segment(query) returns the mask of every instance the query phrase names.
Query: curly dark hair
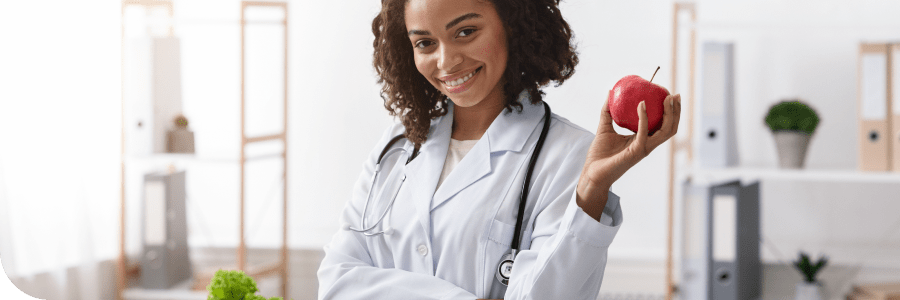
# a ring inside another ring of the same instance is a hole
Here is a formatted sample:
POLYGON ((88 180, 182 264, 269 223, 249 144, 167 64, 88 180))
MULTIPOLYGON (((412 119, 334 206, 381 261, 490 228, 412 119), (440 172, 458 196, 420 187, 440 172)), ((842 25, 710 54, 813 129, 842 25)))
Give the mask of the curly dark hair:
MULTIPOLYGON (((552 79, 557 87, 573 75, 578 61, 575 45, 570 43, 573 35, 572 30, 562 16, 558 7, 560 0, 490 0, 504 25, 508 54, 507 64, 502 79, 506 110, 510 112, 515 108, 520 113, 523 105, 516 100, 521 91, 528 90, 533 104, 539 103, 544 93, 540 88, 547 85, 552 79)), ((407 132, 406 137, 418 146, 426 141, 431 120, 447 113, 447 97, 430 84, 428 80, 418 72, 415 64, 413 49, 409 42, 405 22, 405 6, 408 0, 382 0, 382 9, 372 22, 374 57, 373 65, 379 77, 378 83, 383 85, 381 93, 385 108, 394 116, 399 116, 407 132)))

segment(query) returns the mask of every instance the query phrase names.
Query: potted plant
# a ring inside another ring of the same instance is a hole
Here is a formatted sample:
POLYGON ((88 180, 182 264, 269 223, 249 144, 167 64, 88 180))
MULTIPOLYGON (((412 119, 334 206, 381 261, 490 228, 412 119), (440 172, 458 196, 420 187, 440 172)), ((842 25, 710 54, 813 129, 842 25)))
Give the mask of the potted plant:
POLYGON ((188 129, 188 120, 184 115, 180 114, 174 118, 175 128, 172 130, 167 131, 167 152, 172 153, 194 153, 194 133, 188 129))
POLYGON ((765 118, 765 122, 772 131, 778 152, 780 167, 798 169, 803 167, 809 141, 815 130, 820 120, 816 112, 806 104, 797 99, 791 99, 773 105, 765 118))
POLYGON ((816 279, 816 275, 827 263, 827 258, 821 257, 815 262, 811 261, 810 257, 805 253, 800 251, 798 260, 794 261, 794 265, 801 273, 804 277, 804 281, 797 284, 795 292, 795 300, 819 300, 823 299, 822 292, 822 284, 816 279))

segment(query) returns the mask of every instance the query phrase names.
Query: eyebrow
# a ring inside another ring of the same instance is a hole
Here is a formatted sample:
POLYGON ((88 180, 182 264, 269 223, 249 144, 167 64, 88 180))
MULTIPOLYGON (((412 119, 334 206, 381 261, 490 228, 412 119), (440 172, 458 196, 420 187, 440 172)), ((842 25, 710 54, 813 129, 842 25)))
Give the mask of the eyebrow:
MULTIPOLYGON (((446 24, 445 29, 448 30, 463 21, 470 19, 477 18, 481 18, 482 15, 475 13, 469 13, 458 17, 446 24)), ((408 32, 408 35, 430 35, 430 32, 422 30, 413 29, 408 32)))

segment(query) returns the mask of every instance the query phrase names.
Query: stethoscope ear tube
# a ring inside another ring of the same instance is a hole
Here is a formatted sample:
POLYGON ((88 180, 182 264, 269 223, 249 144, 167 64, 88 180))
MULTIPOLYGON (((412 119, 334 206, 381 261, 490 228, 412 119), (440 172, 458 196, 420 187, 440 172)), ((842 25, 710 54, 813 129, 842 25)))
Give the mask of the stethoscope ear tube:
MULTIPOLYGON (((387 235, 391 235, 395 230, 386 224, 381 231, 375 232, 370 232, 382 222, 392 206, 397 197, 397 193, 395 193, 387 207, 375 223, 371 226, 366 226, 366 218, 369 202, 370 204, 371 196, 373 190, 382 166, 381 162, 383 158, 399 151, 408 152, 403 148, 397 148, 391 149, 391 146, 405 136, 401 134, 396 136, 390 140, 379 156, 375 166, 372 181, 368 191, 366 201, 364 205, 364 209, 360 217, 360 222, 361 228, 354 228, 348 223, 343 226, 342 229, 356 232, 360 232, 367 236, 371 236, 383 234, 387 235)), ((414 149, 414 153, 407 158, 407 165, 418 153, 418 144, 414 149)), ((403 175, 398 191, 405 181, 407 175, 403 175)))
MULTIPOLYGON (((383 158, 391 155, 396 152, 409 152, 403 148, 398 148, 390 149, 394 144, 401 139, 406 137, 403 133, 392 138, 379 155, 374 168, 374 172, 372 180, 360 219, 361 228, 355 228, 348 223, 343 224, 342 229, 349 231, 360 232, 367 236, 371 236, 383 234, 386 235, 391 235, 395 230, 388 225, 384 225, 383 230, 376 232, 370 232, 382 222, 392 206, 397 197, 397 193, 395 193, 387 207, 375 223, 371 226, 366 226, 366 218, 368 206, 371 199, 371 194, 376 182, 382 167, 382 162, 383 158)), ((407 157, 406 165, 418 155, 420 145, 416 144, 412 154, 407 157)), ((406 177, 404 174, 401 181, 399 189, 405 181, 406 177)))

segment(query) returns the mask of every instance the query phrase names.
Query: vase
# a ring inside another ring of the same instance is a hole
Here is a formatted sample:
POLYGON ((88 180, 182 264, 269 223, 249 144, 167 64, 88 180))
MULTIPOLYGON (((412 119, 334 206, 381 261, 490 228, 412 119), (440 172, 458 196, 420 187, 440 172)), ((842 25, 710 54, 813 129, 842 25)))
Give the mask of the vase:
POLYGON ((824 299, 822 293, 822 288, 821 284, 817 283, 812 283, 804 281, 804 282, 797 283, 795 291, 795 300, 820 300, 824 299))
POLYGON ((811 136, 802 131, 785 130, 773 131, 774 138, 777 149, 780 167, 790 169, 799 169, 803 168, 806 154, 811 136))

